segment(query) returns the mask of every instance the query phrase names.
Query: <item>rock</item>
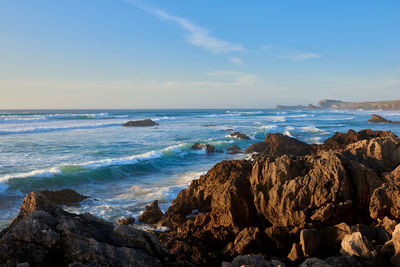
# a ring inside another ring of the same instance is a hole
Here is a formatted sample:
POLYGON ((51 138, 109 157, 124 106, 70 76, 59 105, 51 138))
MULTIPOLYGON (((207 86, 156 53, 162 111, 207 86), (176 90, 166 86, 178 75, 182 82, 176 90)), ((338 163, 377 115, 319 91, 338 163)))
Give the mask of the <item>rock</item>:
POLYGON ((253 227, 251 228, 246 228, 239 233, 236 237, 233 244, 233 248, 229 251, 234 255, 246 254, 248 253, 256 251, 260 247, 261 243, 260 238, 260 233, 258 228, 253 227))
POLYGON ((397 221, 389 219, 386 215, 383 219, 383 220, 378 219, 379 225, 384 228, 386 232, 391 236, 395 228, 398 223, 397 221))
POLYGON ((334 251, 339 251, 343 239, 346 235, 351 234, 351 228, 345 223, 342 223, 331 226, 326 226, 318 228, 319 235, 324 238, 320 244, 321 246, 321 250, 323 250, 324 251, 326 255, 328 255, 334 251))
POLYGON ((244 266, 253 267, 285 267, 285 264, 277 260, 275 260, 267 261, 259 256, 255 255, 240 255, 236 257, 235 257, 232 262, 224 262, 222 263, 222 267, 240 267, 244 266))
MULTIPOLYGON (((324 261, 332 266, 349 267, 361 267, 366 266, 365 262, 360 262, 356 257, 348 256, 338 256, 334 257, 330 257, 326 259, 324 261)), ((374 265, 372 262, 372 266, 374 265)))
POLYGON ((387 123, 396 124, 400 124, 400 122, 398 121, 396 121, 388 120, 378 115, 374 114, 373 113, 371 117, 368 121, 368 122, 373 123, 387 123))
POLYGON ((307 257, 314 256, 318 253, 320 246, 320 239, 318 231, 314 229, 303 229, 300 233, 300 245, 302 249, 303 255, 307 257))
POLYGON ((369 243, 377 245, 382 245, 388 241, 389 237, 384 229, 380 227, 374 227, 363 224, 358 224, 351 227, 351 231, 352 233, 356 232, 360 232, 364 239, 366 239, 369 243))
POLYGON ((386 183, 379 187, 375 189, 372 196, 370 201, 369 210, 371 218, 376 219, 382 219, 385 217, 395 220, 400 220, 400 184, 390 184, 386 183))
POLYGON ((82 195, 71 189, 61 189, 63 190, 58 190, 54 191, 44 190, 40 191, 40 194, 44 196, 55 205, 69 205, 76 204, 89 197, 87 196, 82 195))
POLYGON ((229 135, 232 137, 234 137, 239 139, 250 140, 250 139, 251 138, 246 135, 242 133, 238 132, 233 132, 229 135))
POLYGON ((269 157, 276 157, 284 155, 288 155, 301 156, 306 155, 311 153, 311 146, 294 138, 289 137, 278 133, 273 134, 269 133, 263 142, 256 143, 245 149, 245 153, 252 153, 256 152, 269 157))
POLYGON ((343 163, 337 154, 330 152, 325 152, 318 156, 308 156, 301 158, 292 158, 288 156, 283 156, 274 160, 268 159, 263 162, 255 162, 250 180, 252 190, 254 198, 254 203, 258 212, 264 218, 274 225, 289 226, 297 226, 302 227, 306 221, 313 221, 318 224, 319 223, 332 224, 341 222, 341 218, 350 212, 352 205, 352 183, 347 173, 343 163))
POLYGON ((20 263, 26 263, 33 266, 78 266, 161 266, 167 257, 165 248, 149 234, 143 231, 127 226, 122 234, 118 228, 114 229, 113 225, 87 213, 79 215, 66 212, 54 204, 39 192, 32 192, 26 195, 18 215, 9 226, 0 233, 0 265, 14 266, 20 263))
POLYGON ((399 183, 400 181, 400 165, 393 170, 394 171, 389 172, 385 172, 382 174, 382 178, 388 183, 399 183))
POLYGON ((144 119, 146 120, 129 121, 122 125, 122 126, 129 127, 143 127, 158 126, 159 124, 150 119, 144 119))
POLYGON ((146 208, 143 214, 138 217, 140 218, 138 218, 140 222, 146 222, 144 223, 154 224, 158 222, 162 219, 164 215, 160 209, 158 205, 158 201, 156 199, 150 206, 146 206, 146 208))
POLYGON ((369 245, 368 241, 365 240, 360 232, 355 232, 353 233, 345 236, 341 244, 341 249, 340 251, 343 256, 356 256, 362 258, 368 259, 372 259, 376 257, 376 252, 373 247, 369 245))
POLYGON ((206 153, 210 153, 215 151, 215 147, 212 145, 207 144, 195 143, 192 147, 193 150, 204 150, 208 152, 206 153))
POLYGON ((117 220, 117 225, 127 225, 132 224, 136 221, 135 220, 133 217, 129 217, 127 218, 121 218, 117 220))
POLYGON ((333 267, 333 266, 318 258, 307 258, 303 263, 298 266, 300 267, 333 267))
POLYGON ((368 140, 379 137, 395 137, 396 135, 389 131, 373 131, 369 129, 365 129, 358 132, 356 132, 353 130, 349 130, 345 133, 336 132, 333 136, 329 138, 322 144, 318 146, 318 150, 339 150, 344 149, 347 145, 358 142, 362 140, 368 140))
POLYGON ((288 258, 293 262, 297 261, 303 258, 304 256, 302 252, 302 250, 301 245, 297 243, 293 243, 292 248, 289 253, 287 257, 288 258))
MULTIPOLYGON (((397 225, 396 225, 395 229, 392 234, 392 238, 390 242, 389 246, 392 246, 393 252, 392 250, 393 255, 390 260, 391 260, 391 263, 395 266, 400 266, 400 224, 399 224, 397 225)), ((385 245, 386 247, 386 244, 385 245)))
POLYGON ((242 152, 241 148, 235 145, 231 145, 231 146, 227 148, 228 154, 238 154, 242 153, 242 152))

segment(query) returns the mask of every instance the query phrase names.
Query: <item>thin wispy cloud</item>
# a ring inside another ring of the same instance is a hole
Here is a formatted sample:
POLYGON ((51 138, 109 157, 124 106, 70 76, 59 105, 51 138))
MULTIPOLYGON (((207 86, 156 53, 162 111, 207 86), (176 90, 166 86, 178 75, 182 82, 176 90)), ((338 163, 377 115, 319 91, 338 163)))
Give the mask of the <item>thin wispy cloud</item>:
POLYGON ((243 60, 241 58, 235 57, 229 57, 229 61, 234 64, 238 65, 242 65, 243 64, 243 60))
POLYGON ((230 42, 219 38, 211 34, 209 30, 203 27, 197 25, 185 18, 177 16, 172 15, 161 9, 151 8, 138 1, 126 0, 126 2, 130 3, 153 15, 162 19, 168 21, 175 23, 187 32, 186 41, 191 44, 216 54, 241 53, 245 53, 246 49, 240 44, 230 42))
POLYGON ((266 45, 262 47, 266 49, 274 56, 274 57, 294 61, 301 61, 320 58, 323 57, 319 54, 314 52, 308 52, 291 49, 283 48, 270 45, 266 45))

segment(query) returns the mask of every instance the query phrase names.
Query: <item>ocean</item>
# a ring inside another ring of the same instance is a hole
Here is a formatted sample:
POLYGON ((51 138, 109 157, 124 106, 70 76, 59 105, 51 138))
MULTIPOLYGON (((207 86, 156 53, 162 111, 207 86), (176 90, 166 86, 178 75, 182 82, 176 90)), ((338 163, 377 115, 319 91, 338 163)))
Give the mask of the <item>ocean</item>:
POLYGON ((375 113, 391 120, 400 120, 400 111, 326 110, 241 110, 237 109, 223 110, 0 110, 0 229, 6 227, 17 214, 25 194, 31 191, 70 188, 91 198, 83 201, 80 206, 66 207, 67 211, 78 213, 89 212, 108 221, 115 222, 118 218, 131 216, 136 217, 143 211, 146 205, 158 198, 161 210, 166 210, 179 191, 208 170, 216 163, 223 160, 244 158, 249 156, 243 154, 209 153, 191 150, 191 146, 197 142, 210 144, 223 151, 234 143, 243 149, 253 143, 262 141, 267 133, 283 133, 308 143, 321 143, 337 131, 345 132, 349 129, 359 130, 369 128, 376 130, 390 130, 400 136, 400 125, 384 124, 371 124, 367 122, 371 114, 375 113), (150 118, 160 124, 155 127, 121 127, 122 124, 130 120, 137 120, 150 118), (230 137, 228 129, 241 132, 249 136, 252 140, 241 140, 230 137))

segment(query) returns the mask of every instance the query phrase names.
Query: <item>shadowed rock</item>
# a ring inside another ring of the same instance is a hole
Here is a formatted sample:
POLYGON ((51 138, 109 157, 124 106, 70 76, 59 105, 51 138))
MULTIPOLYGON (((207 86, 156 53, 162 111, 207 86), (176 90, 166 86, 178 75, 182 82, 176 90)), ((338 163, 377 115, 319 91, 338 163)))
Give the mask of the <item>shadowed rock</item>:
POLYGON ((167 255, 165 248, 149 233, 127 226, 120 226, 115 228, 112 224, 97 218, 88 213, 80 215, 68 213, 56 206, 41 193, 32 192, 26 195, 18 215, 9 226, 0 233, 0 266, 15 266, 19 263, 27 263, 31 266, 66 266, 70 264, 74 266, 161 266, 167 255))
POLYGON ((245 153, 251 153, 256 152, 269 157, 276 157, 284 155, 304 156, 311 153, 311 146, 294 138, 289 137, 278 133, 273 134, 269 133, 263 142, 256 143, 245 149, 245 153))
POLYGON ((129 121, 122 125, 122 126, 129 127, 145 127, 156 126, 160 124, 158 123, 157 123, 150 119, 144 119, 146 120, 130 121, 129 121))
POLYGON ((250 139, 251 138, 246 135, 242 133, 238 132, 233 132, 229 135, 232 137, 234 137, 239 139, 250 140, 250 139))
POLYGON ((144 222, 146 223, 153 224, 158 222, 162 219, 164 215, 160 209, 158 205, 158 201, 156 199, 150 206, 146 206, 146 208, 143 214, 138 217, 140 218, 138 218, 140 222, 144 222))
POLYGON ((197 143, 195 143, 191 148, 191 149, 196 150, 204 150, 208 153, 211 153, 215 151, 215 146, 207 144, 197 143))
POLYGON ((71 189, 63 189, 61 190, 57 190, 55 191, 43 190, 39 193, 43 195, 51 202, 56 205, 69 205, 78 203, 87 198, 89 197, 87 196, 82 195, 71 189))
POLYGON ((241 148, 235 145, 231 145, 231 146, 227 148, 228 154, 238 154, 242 153, 242 152, 241 148))

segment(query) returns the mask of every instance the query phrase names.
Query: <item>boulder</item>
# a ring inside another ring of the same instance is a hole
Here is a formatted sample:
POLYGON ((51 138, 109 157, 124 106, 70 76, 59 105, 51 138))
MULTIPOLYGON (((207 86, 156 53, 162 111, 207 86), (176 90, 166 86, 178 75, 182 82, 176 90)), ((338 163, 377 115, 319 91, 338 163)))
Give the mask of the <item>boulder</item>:
POLYGON ((143 127, 158 126, 159 124, 150 119, 143 119, 145 120, 129 121, 122 125, 122 126, 127 127, 143 127))
POLYGON ((386 119, 381 116, 374 114, 373 113, 371 117, 368 121, 368 122, 373 123, 387 123, 396 124, 400 124, 400 122, 399 121, 395 121, 389 120, 386 119))
POLYGON ((191 148, 191 149, 196 150, 204 150, 208 153, 214 152, 215 151, 215 147, 212 145, 199 143, 195 143, 191 148))
POLYGON ((160 209, 158 205, 158 201, 156 199, 150 206, 146 206, 144 213, 139 216, 138 218, 140 222, 142 222, 152 224, 158 223, 164 216, 163 212, 160 209))
POLYGON ((299 267, 334 267, 323 260, 318 258, 309 258, 304 261, 304 262, 299 265, 299 267))
POLYGON ((116 228, 111 224, 95 217, 88 213, 79 215, 66 212, 54 204, 39 192, 32 192, 26 195, 18 215, 9 226, 0 233, 0 266, 15 266, 19 263, 26 263, 32 266, 126 266, 162 266, 166 259, 167 251, 159 242, 148 233, 128 226, 121 233, 121 228, 116 228))
POLYGON ((375 189, 371 197, 369 208, 371 218, 376 219, 382 219, 386 217, 393 220, 400 220, 400 184, 394 184, 384 183, 383 185, 375 189))
POLYGON ((319 252, 320 246, 320 237, 318 232, 314 229, 303 229, 300 233, 300 245, 302 249, 303 255, 307 257, 314 256, 319 252))
POLYGON ((232 137, 234 137, 239 139, 250 140, 250 139, 251 138, 246 135, 242 133, 238 132, 233 132, 229 135, 232 137))
POLYGON ((242 152, 241 148, 235 145, 231 145, 231 146, 227 148, 228 154, 238 154, 242 153, 242 152))
POLYGON ((252 153, 256 152, 269 157, 276 157, 284 155, 288 155, 301 156, 307 155, 311 153, 311 146, 305 143, 294 138, 283 135, 279 133, 275 133, 273 134, 269 133, 263 142, 256 143, 245 149, 245 153, 252 153))
POLYGON ((61 190, 57 190, 53 191, 45 190, 40 191, 40 194, 44 196, 51 202, 56 205, 71 205, 76 204, 89 197, 87 196, 82 195, 71 189, 63 189, 61 190))
POLYGON ((240 255, 236 257, 235 257, 232 262, 224 262, 222 263, 222 267, 240 267, 244 266, 255 267, 285 267, 285 264, 277 260, 272 259, 271 261, 268 261, 264 259, 257 255, 240 255))
POLYGON ((367 240, 363 238, 362 234, 359 232, 355 232, 353 233, 345 236, 341 244, 341 249, 340 251, 343 256, 355 256, 366 259, 374 259, 377 253, 373 247, 371 246, 367 240))
POLYGON ((255 227, 251 227, 253 228, 246 228, 239 233, 236 237, 233 243, 233 248, 229 251, 234 255, 238 255, 245 254, 256 251, 257 250, 261 247, 260 234, 259 229, 255 227))
POLYGON ((288 258, 293 262, 297 261, 303 258, 304 256, 302 252, 302 249, 300 244, 298 243, 293 243, 292 247, 287 257, 288 258))

